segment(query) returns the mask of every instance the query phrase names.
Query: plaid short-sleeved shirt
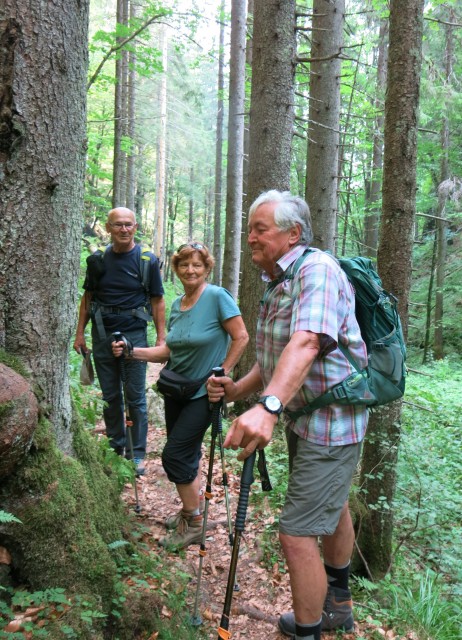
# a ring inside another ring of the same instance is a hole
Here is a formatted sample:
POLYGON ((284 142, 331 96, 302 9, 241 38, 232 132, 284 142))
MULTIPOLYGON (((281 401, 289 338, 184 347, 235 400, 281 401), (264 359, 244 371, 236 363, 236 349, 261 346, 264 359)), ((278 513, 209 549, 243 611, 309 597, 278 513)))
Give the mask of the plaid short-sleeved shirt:
MULTIPOLYGON (((362 367, 367 365, 367 353, 354 312, 354 293, 351 285, 335 258, 317 249, 312 249, 295 275, 293 279, 283 281, 267 291, 261 304, 257 329, 257 358, 264 384, 268 384, 283 350, 295 331, 309 331, 319 335, 321 347, 319 355, 313 364, 302 387, 286 407, 290 410, 299 409, 340 382, 354 370, 337 346, 338 339, 348 348, 355 361, 362 367)), ((302 438, 321 445, 336 446, 358 443, 363 439, 367 424, 368 414, 366 407, 331 404, 317 410, 310 415, 301 417, 289 424, 290 428, 302 438)), ((298 244, 276 263, 282 275, 308 247, 298 244)), ((263 274, 263 279, 269 281, 267 274, 263 274)))

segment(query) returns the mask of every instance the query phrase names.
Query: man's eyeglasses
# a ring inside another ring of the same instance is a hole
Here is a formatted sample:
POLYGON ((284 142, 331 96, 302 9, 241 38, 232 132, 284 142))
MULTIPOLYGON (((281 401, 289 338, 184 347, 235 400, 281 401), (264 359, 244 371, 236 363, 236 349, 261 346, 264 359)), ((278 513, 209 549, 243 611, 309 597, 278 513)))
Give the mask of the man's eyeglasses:
POLYGON ((135 224, 131 223, 127 224, 121 223, 110 223, 110 226, 115 229, 120 230, 123 228, 124 228, 129 231, 131 231, 135 226, 135 224))
POLYGON ((186 243, 179 246, 176 251, 178 253, 182 251, 184 249, 188 247, 192 248, 196 250, 202 250, 205 248, 202 244, 194 242, 189 242, 191 243, 186 243))

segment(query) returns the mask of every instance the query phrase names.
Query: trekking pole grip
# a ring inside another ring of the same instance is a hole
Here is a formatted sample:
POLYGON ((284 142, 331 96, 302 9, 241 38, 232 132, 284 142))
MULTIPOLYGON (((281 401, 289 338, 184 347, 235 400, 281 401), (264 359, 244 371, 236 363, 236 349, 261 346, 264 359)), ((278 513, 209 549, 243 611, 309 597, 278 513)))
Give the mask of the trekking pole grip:
MULTIPOLYGON (((222 431, 221 411, 223 402, 224 401, 220 400, 212 404, 212 436, 215 436, 222 431)), ((215 367, 211 370, 214 376, 219 377, 224 376, 225 374, 223 367, 215 367)))
POLYGON ((242 471, 238 505, 236 514, 235 527, 236 531, 243 531, 244 529, 250 491, 251 486, 254 481, 253 469, 256 457, 256 451, 254 451, 244 462, 243 470, 242 471))

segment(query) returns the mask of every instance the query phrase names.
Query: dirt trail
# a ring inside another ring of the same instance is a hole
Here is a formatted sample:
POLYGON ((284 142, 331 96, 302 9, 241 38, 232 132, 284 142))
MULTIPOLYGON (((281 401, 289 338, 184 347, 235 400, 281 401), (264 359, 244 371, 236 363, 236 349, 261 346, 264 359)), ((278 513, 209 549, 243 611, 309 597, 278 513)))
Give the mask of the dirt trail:
MULTIPOLYGON (((288 574, 276 564, 271 570, 266 569, 261 562, 262 553, 260 543, 263 526, 261 518, 253 518, 249 508, 244 533, 241 540, 237 577, 240 590, 233 593, 233 602, 229 629, 233 640, 282 640, 286 637, 277 631, 277 621, 280 614, 291 609, 291 599, 288 574)), ((192 577, 188 587, 188 599, 189 613, 193 615, 199 563, 199 545, 194 545, 188 548, 183 556, 163 550, 156 542, 165 534, 164 519, 178 510, 180 502, 162 467, 160 456, 165 440, 165 432, 162 415, 163 404, 153 391, 148 391, 150 422, 145 475, 138 480, 138 491, 142 512, 140 516, 149 533, 145 542, 151 546, 156 553, 164 553, 177 562, 180 570, 192 577)), ((228 535, 227 518, 220 457, 217 450, 215 457, 213 485, 213 496, 209 504, 209 525, 206 546, 207 554, 203 561, 199 612, 203 620, 202 628, 209 638, 216 640, 225 597, 231 551, 228 535)), ((228 482, 232 517, 234 520, 238 499, 240 477, 227 469, 229 476, 228 482)), ((355 633, 343 635, 344 640, 372 637, 372 631, 377 632, 377 626, 355 623, 355 633)), ((134 507, 133 488, 128 484, 124 491, 124 499, 130 509, 134 507)), ((149 365, 148 379, 151 385, 157 378, 159 365, 149 365)), ((204 450, 203 487, 206 479, 209 452, 204 450)), ((260 485, 256 481, 251 490, 260 490, 260 485)), ((336 634, 324 634, 323 638, 334 638, 336 634)), ((169 613, 165 608, 164 614, 168 617, 169 613)), ((268 518, 274 517, 269 511, 268 518)))

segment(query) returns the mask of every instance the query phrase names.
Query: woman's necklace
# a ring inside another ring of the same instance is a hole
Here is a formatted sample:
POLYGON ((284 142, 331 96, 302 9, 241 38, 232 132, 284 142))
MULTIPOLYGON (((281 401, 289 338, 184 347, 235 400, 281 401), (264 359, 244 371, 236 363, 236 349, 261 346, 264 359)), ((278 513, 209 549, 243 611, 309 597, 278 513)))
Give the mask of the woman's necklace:
POLYGON ((207 285, 205 282, 200 288, 193 291, 192 294, 185 293, 181 300, 180 307, 181 311, 185 311, 190 309, 194 306, 201 295, 203 291, 207 285))

